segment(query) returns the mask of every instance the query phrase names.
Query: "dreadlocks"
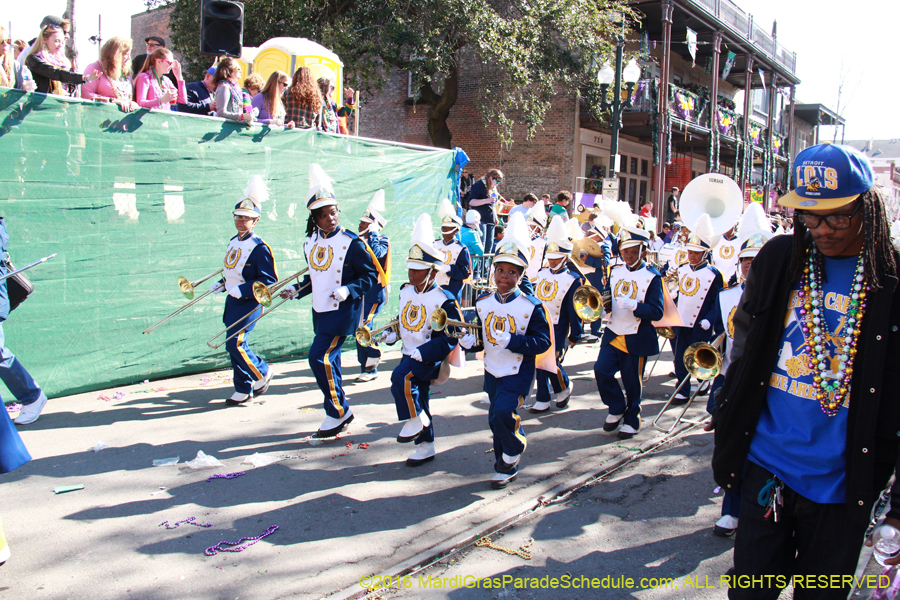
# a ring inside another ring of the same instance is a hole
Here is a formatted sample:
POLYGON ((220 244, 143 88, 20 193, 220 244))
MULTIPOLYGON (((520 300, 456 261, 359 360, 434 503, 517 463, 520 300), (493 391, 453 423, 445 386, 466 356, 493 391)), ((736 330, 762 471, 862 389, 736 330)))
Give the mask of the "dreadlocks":
MULTIPOLYGON (((897 265, 882 196, 876 189, 872 188, 860 196, 863 207, 863 226, 865 239, 862 251, 864 260, 865 277, 871 291, 877 291, 882 288, 879 275, 897 276, 897 265)), ((807 257, 812 239, 806 228, 795 213, 793 236, 793 250, 790 273, 793 281, 799 281, 806 267, 807 257)), ((822 261, 822 253, 817 253, 817 260, 822 261)), ((824 265, 820 264, 821 271, 824 275, 824 265)))

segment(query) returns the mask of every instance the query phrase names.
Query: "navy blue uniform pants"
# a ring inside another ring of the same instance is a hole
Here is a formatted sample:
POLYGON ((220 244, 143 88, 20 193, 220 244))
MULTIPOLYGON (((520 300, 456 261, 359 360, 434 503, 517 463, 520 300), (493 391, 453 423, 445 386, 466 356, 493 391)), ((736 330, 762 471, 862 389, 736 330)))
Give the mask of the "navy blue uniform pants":
POLYGON ((524 394, 519 390, 515 389, 506 378, 497 378, 485 371, 484 391, 488 394, 490 402, 489 415, 489 425, 493 435, 495 462, 495 469, 500 463, 503 452, 509 456, 515 456, 520 454, 525 450, 527 443, 526 437, 517 410, 524 404, 524 394))
POLYGON ((595 377, 602 402, 609 408, 609 415, 624 415, 624 423, 636 429, 640 429, 640 417, 642 393, 642 384, 641 377, 646 357, 638 356, 623 352, 609 344, 605 344, 601 348, 594 366, 595 377), (617 372, 621 374, 622 383, 625 389, 624 394, 615 376, 617 372))
POLYGON ((537 387, 536 398, 538 402, 545 402, 551 400, 551 393, 559 393, 568 387, 569 383, 569 378, 562 366, 562 360, 564 356, 567 345, 567 339, 566 334, 568 330, 568 325, 562 327, 556 326, 554 330, 556 349, 556 372, 552 373, 537 368, 537 387))
MULTIPOLYGON (((229 328, 226 335, 229 337, 240 330, 238 335, 226 342, 226 348, 231 360, 233 371, 233 380, 235 391, 241 394, 251 394, 253 381, 263 379, 268 372, 269 367, 263 359, 255 354, 249 346, 247 340, 255 325, 240 329, 242 325, 254 320, 261 313, 262 307, 259 307, 254 313, 233 327, 230 326, 235 320, 228 324, 229 328)), ((226 318, 231 315, 226 314, 226 318)))
POLYGON ((309 364, 319 387, 324 395, 324 406, 326 414, 333 418, 343 418, 349 407, 342 386, 341 363, 341 348, 347 336, 336 336, 320 334, 316 334, 309 352, 309 364))
MULTIPOLYGON (((391 374, 391 390, 395 403, 399 420, 404 421, 410 419, 423 412, 428 416, 431 422, 429 426, 425 428, 421 436, 414 441, 417 445, 423 442, 434 442, 434 421, 430 408, 430 388, 431 378, 425 379, 420 379, 413 374, 413 366, 416 361, 405 355, 391 374)), ((419 365, 427 368, 429 364, 434 371, 434 365, 427 363, 423 365, 419 365)))

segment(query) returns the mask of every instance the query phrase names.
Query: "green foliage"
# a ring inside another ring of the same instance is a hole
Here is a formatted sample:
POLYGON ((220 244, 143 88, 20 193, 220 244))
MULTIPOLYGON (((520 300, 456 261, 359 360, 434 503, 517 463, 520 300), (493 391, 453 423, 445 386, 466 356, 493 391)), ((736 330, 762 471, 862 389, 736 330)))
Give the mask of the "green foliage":
MULTIPOLYGON (((580 94, 599 112, 600 91, 596 78, 597 67, 612 58, 615 35, 634 22, 634 15, 623 0, 396 0, 245 0, 244 45, 255 46, 270 38, 280 36, 308 37, 335 51, 345 63, 346 81, 361 89, 381 90, 393 68, 409 70, 420 85, 420 102, 431 105, 429 129, 434 145, 449 146, 450 136, 445 120, 456 100, 460 60, 473 58, 481 67, 479 107, 485 124, 497 125, 502 142, 512 142, 513 124, 525 125, 530 138, 542 122, 555 94, 580 94)), ((150 0, 176 4, 171 19, 174 45, 184 56, 190 76, 198 78, 211 59, 198 56, 200 0, 150 0)))

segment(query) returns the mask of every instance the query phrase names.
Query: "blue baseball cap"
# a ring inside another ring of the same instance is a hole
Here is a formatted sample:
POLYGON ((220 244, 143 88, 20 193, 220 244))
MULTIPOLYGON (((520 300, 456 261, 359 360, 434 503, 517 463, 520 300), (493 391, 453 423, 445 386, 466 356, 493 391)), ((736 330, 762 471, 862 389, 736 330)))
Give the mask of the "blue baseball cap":
POLYGON ((778 203, 785 207, 816 210, 828 210, 847 205, 874 186, 874 176, 872 168, 867 158, 853 147, 825 143, 809 147, 798 154, 794 162, 794 174, 796 188, 779 199, 778 203))

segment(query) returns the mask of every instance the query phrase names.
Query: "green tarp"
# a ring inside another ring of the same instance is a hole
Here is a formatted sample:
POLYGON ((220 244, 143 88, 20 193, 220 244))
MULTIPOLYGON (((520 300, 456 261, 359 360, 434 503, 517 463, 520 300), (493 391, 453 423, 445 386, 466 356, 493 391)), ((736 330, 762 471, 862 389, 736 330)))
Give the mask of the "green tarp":
MULTIPOLYGON (((221 267, 227 242, 235 233, 231 211, 252 175, 261 174, 272 192, 255 231, 273 248, 280 278, 306 267, 302 251, 307 217, 308 164, 318 162, 334 180, 344 226, 356 231, 360 216, 377 189, 385 189, 388 224, 385 229, 394 250, 391 299, 378 320, 381 324, 397 313, 397 290, 406 277, 404 259, 415 218, 425 210, 435 216, 440 198, 452 197, 457 175, 452 151, 419 148, 308 131, 240 125, 211 118, 143 110, 127 115, 114 106, 0 89, 0 199, 11 238, 9 251, 17 267, 54 252, 58 256, 28 272, 37 290, 4 324, 6 343, 50 395, 61 395, 143 380, 224 367, 229 364, 224 348, 212 351, 205 342, 222 328, 223 296, 210 296, 149 335, 142 331, 186 302, 176 286, 179 275, 195 280, 221 267)), ((301 356, 313 340, 309 299, 289 302, 259 323, 250 340, 256 352, 268 359, 301 356)), ((345 368, 355 366, 355 353, 344 353, 345 368)))

